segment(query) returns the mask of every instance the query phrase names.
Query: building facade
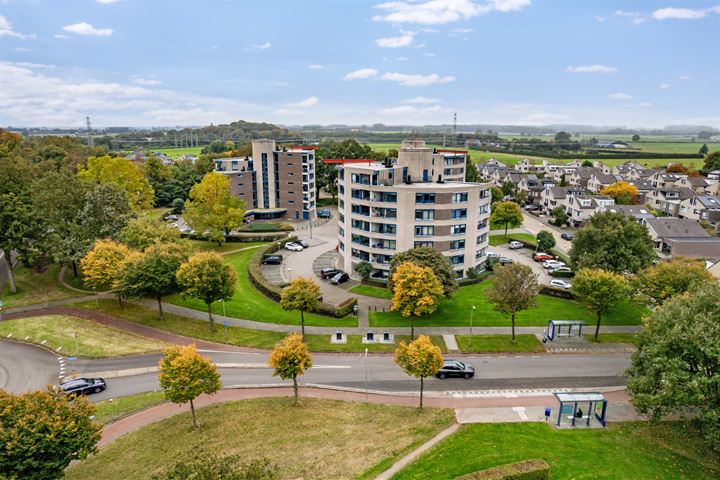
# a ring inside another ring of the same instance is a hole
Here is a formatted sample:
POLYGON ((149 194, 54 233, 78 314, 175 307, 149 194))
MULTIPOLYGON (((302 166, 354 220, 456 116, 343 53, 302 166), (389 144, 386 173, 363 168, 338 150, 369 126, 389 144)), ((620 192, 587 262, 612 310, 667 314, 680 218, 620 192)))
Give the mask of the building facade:
POLYGON ((278 147, 274 140, 254 140, 252 144, 252 157, 238 158, 223 158, 215 160, 215 171, 227 175, 230 180, 231 193, 245 201, 246 209, 257 218, 265 219, 274 218, 283 218, 301 220, 308 220, 315 217, 316 203, 315 174, 315 154, 313 149, 278 147))
POLYGON ((338 247, 341 265, 348 274, 355 276, 354 266, 361 261, 370 262, 373 267, 372 278, 388 278, 390 268, 390 261, 393 255, 416 247, 430 247, 448 257, 459 278, 465 277, 469 268, 484 268, 488 239, 491 196, 489 183, 464 183, 465 158, 457 152, 435 152, 420 141, 402 143, 397 159, 375 164, 345 164, 338 172, 338 247))

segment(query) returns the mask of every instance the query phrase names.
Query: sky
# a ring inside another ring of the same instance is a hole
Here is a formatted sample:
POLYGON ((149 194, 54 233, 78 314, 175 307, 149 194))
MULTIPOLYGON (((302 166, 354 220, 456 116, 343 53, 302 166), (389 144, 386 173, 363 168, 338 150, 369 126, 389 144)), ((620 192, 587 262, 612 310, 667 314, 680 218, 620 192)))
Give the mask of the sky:
POLYGON ((94 126, 197 126, 243 120, 285 124, 450 124, 456 111, 459 124, 581 124, 647 127, 686 124, 720 127, 720 2, 709 0, 413 0, 395 1, 317 0, 0 0, 0 125, 80 127, 90 115, 94 126))

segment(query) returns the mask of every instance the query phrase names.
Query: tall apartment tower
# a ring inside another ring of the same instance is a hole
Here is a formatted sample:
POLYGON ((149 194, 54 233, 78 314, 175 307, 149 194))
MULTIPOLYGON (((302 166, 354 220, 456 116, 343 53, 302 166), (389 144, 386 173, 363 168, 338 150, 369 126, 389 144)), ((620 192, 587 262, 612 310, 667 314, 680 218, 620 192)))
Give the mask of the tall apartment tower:
POLYGON ((229 176, 231 193, 244 200, 248 211, 259 219, 284 218, 302 220, 315 219, 316 202, 315 181, 315 151, 307 148, 278 147, 274 140, 261 139, 252 141, 252 157, 215 159, 215 171, 229 176))
POLYGON ((362 261, 370 262, 373 267, 372 278, 385 278, 389 276, 390 260, 394 254, 416 247, 430 247, 447 256, 457 273, 457 278, 465 277, 468 269, 475 267, 484 268, 488 239, 491 196, 489 183, 469 183, 464 181, 466 155, 460 152, 444 151, 437 152, 425 146, 425 141, 403 141, 396 161, 389 159, 383 163, 371 164, 345 164, 339 171, 338 248, 343 269, 352 276, 358 277, 353 266, 362 261))

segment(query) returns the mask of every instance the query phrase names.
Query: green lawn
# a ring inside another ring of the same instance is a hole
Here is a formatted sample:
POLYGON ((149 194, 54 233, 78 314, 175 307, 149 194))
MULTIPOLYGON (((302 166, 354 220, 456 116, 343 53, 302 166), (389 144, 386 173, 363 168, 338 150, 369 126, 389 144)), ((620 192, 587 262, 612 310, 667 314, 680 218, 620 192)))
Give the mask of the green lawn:
POLYGON ((164 392, 158 391, 156 392, 148 392, 132 395, 112 398, 112 401, 106 400, 95 403, 96 411, 94 420, 102 424, 107 424, 136 412, 161 403, 165 401, 164 392))
MULTIPOLYGON (((510 326, 510 317, 495 311, 485 296, 485 290, 491 287, 491 281, 485 281, 480 283, 462 287, 454 294, 453 298, 443 300, 433 314, 416 320, 415 326, 469 326, 471 307, 476 305, 473 324, 477 326, 510 326)), ((517 313, 516 318, 516 326, 545 326, 549 320, 583 320, 591 324, 595 323, 597 315, 577 302, 539 294, 537 301, 537 307, 517 313)), ((648 312, 645 308, 624 301, 617 307, 603 316, 603 325, 640 325, 642 316, 648 312)), ((370 326, 406 326, 410 323, 397 312, 369 312, 370 326)))
POLYGON ((534 243, 536 242, 536 236, 528 233, 509 233, 507 237, 504 234, 492 235, 489 236, 489 246, 497 246, 509 243, 512 239, 534 243))
POLYGON ((294 230, 293 226, 287 223, 269 222, 253 222, 253 223, 242 225, 238 230, 245 232, 277 232, 290 231, 294 230))
POLYGON ((158 208, 153 208, 142 212, 141 215, 158 222, 162 222, 162 218, 166 213, 170 212, 171 208, 169 207, 156 207, 158 208))
POLYGON ((167 346, 165 343, 145 338, 99 324, 93 321, 66 315, 50 315, 3 321, 0 325, 0 335, 6 336, 11 332, 15 339, 43 345, 52 349, 62 347, 60 353, 64 354, 98 358, 137 354, 158 351, 167 346), (76 350, 75 334, 77 334, 77 344, 78 350, 76 350))
POLYGON ((146 151, 159 152, 163 153, 175 159, 182 155, 187 154, 194 155, 199 157, 201 153, 201 149, 204 147, 196 147, 172 148, 160 148, 154 149, 146 148, 146 151))
MULTIPOLYGON (((236 269, 237 275, 237 284, 234 297, 225 303, 226 316, 263 322, 296 325, 300 325, 300 313, 296 311, 283 311, 279 304, 266 297, 255 288, 250 281, 247 274, 248 263, 256 250, 252 249, 225 256, 225 261, 236 269)), ((338 318, 306 313, 305 318, 306 325, 341 327, 356 326, 357 322, 356 318, 352 316, 338 318)), ((207 311, 205 303, 195 299, 183 299, 179 294, 166 299, 171 303, 203 311, 207 311)), ((214 302, 212 311, 221 315, 223 310, 221 302, 214 302)))
POLYGON ((388 299, 392 298, 392 294, 390 290, 386 288, 369 285, 358 285, 350 289, 350 292, 366 296, 378 298, 388 299))
POLYGON ((453 410, 429 408, 419 412, 418 408, 303 398, 299 407, 293 407, 291 398, 264 398, 212 405, 197 410, 199 428, 192 428, 189 411, 150 425, 121 437, 84 461, 73 464, 65 471, 67 480, 94 478, 106 480, 145 480, 202 446, 220 455, 238 454, 247 460, 267 458, 280 469, 280 479, 342 479, 373 478, 379 464, 384 466, 415 448, 454 422, 453 410))
POLYGON ((516 341, 513 343, 511 335, 506 335, 499 334, 495 335, 455 335, 460 351, 467 353, 503 353, 546 352, 542 345, 535 335, 529 334, 516 335, 516 341))
POLYGON ((58 281, 58 277, 60 266, 56 264, 52 264, 45 272, 37 273, 28 268, 19 266, 14 270, 16 287, 17 292, 12 294, 7 281, 4 291, 0 293, 0 298, 3 300, 4 308, 9 308, 29 305, 34 304, 41 304, 57 300, 61 300, 84 295, 82 293, 73 291, 66 288, 58 281))
POLYGON ((220 246, 218 246, 217 242, 211 242, 203 240, 191 240, 186 240, 192 249, 198 251, 207 250, 216 252, 222 254, 228 252, 265 245, 268 242, 225 242, 220 246))
POLYGON ((686 430, 684 424, 657 424, 636 422, 611 424, 607 429, 574 430, 558 429, 543 423, 479 424, 465 425, 455 434, 436 446, 394 477, 395 480, 434 480, 453 479, 459 476, 495 466, 530 459, 543 459, 551 466, 550 479, 591 479, 595 480, 636 479, 699 480, 720 478, 720 459, 703 448, 697 433, 686 430))
POLYGON ((624 343, 629 344, 636 345, 638 340, 638 334, 632 333, 602 333, 599 335, 597 341, 594 337, 594 333, 587 333, 583 335, 587 340, 591 342, 604 343, 624 343))

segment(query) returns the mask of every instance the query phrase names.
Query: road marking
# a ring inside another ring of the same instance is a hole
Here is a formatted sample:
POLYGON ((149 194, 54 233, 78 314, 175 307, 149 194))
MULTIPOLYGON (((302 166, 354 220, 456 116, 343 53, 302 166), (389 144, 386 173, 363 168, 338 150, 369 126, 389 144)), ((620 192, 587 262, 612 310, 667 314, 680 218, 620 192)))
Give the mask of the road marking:
POLYGON ((311 368, 326 369, 348 369, 352 368, 351 366, 331 365, 315 365, 311 368))
POLYGON ((524 407, 513 407, 512 410, 516 412, 523 421, 527 421, 528 417, 526 413, 526 408, 524 407))
POLYGON ((27 336, 23 339, 26 341, 31 337, 29 336, 27 336))
POLYGON ((41 343, 41 345, 45 345, 43 344, 47 343, 47 340, 43 340, 41 343))
POLYGON ((13 334, 11 333, 9 333, 6 338, 8 338, 12 337, 13 334))
POLYGON ((62 348, 62 346, 58 347, 55 351, 57 352, 61 350, 62 348))

